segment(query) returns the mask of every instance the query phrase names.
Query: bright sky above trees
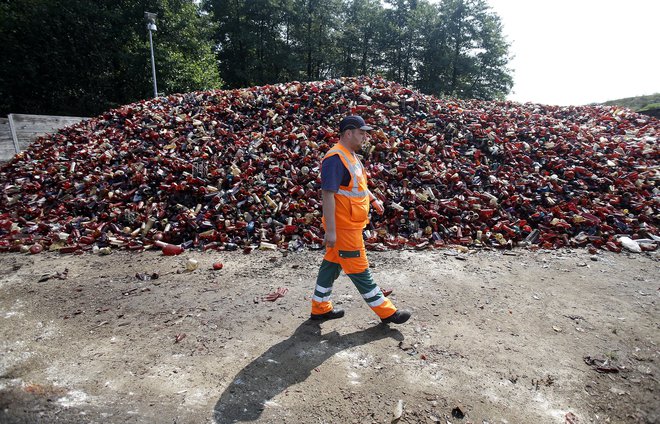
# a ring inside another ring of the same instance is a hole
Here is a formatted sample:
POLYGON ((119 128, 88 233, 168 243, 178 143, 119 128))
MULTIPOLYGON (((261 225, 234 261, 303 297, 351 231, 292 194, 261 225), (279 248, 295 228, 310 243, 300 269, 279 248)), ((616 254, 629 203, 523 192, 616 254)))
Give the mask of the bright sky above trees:
POLYGON ((624 2, 611 0, 538 0, 530 1, 508 0, 486 0, 503 21, 503 33, 511 45, 510 52, 515 56, 508 66, 514 70, 514 88, 508 98, 517 101, 529 101, 546 104, 577 105, 649 94, 660 92, 660 32, 657 27, 660 14, 660 0, 628 0, 624 2))

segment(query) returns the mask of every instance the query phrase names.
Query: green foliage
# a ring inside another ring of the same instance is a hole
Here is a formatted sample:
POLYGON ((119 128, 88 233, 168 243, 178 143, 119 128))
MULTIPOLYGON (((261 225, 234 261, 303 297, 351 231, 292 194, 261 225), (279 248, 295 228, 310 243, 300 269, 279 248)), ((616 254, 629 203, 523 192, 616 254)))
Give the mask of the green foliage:
POLYGON ((221 85, 212 48, 212 25, 207 16, 202 16, 193 0, 123 0, 112 2, 92 2, 81 0, 20 0, 0 4, 0 37, 2 44, 0 54, 4 62, 0 70, 0 114, 23 113, 92 116, 109 108, 153 96, 148 34, 143 14, 145 10, 158 13, 158 31, 153 34, 159 90, 166 93, 216 87, 221 85))
POLYGON ((626 98, 608 101, 603 103, 604 105, 609 106, 619 106, 628 108, 634 111, 644 111, 649 110, 656 109, 660 108, 660 93, 654 93, 656 94, 649 95, 626 98))
MULTIPOLYGON (((160 11, 158 21, 163 23, 158 26, 157 38, 154 42, 157 50, 156 57, 156 62, 162 76, 163 82, 158 89, 166 93, 183 92, 206 89, 219 88, 221 84, 217 64, 213 50, 212 40, 214 27, 208 16, 202 15, 197 4, 189 0, 170 0, 164 1, 154 9, 160 11)), ((148 39, 144 39, 144 49, 148 48, 148 39)))
POLYGON ((355 0, 344 4, 343 12, 338 17, 342 30, 337 37, 337 52, 338 56, 337 73, 343 76, 352 76, 374 74, 379 68, 380 50, 379 41, 384 28, 384 12, 378 0, 355 0))
POLYGON ((75 115, 91 116, 109 108, 153 96, 148 34, 143 14, 146 10, 158 14, 156 31, 153 36, 159 90, 165 93, 182 92, 219 87, 222 81, 231 88, 298 80, 317 80, 333 77, 377 74, 434 95, 485 99, 502 98, 512 87, 512 78, 507 68, 509 44, 503 39, 501 22, 482 0, 288 0, 124 0, 97 2, 78 0, 18 0, 0 2, 0 34, 3 64, 0 68, 0 114, 23 113, 75 115))
POLYGON ((646 105, 639 109, 637 110, 641 112, 652 110, 656 110, 660 109, 660 103, 653 103, 646 105))
POLYGON ((490 11, 484 0, 444 0, 438 6, 437 20, 431 27, 418 83, 421 89, 434 94, 465 98, 491 99, 504 97, 511 89, 513 82, 510 72, 506 67, 509 60, 508 50, 509 44, 503 39, 501 21, 497 15, 490 11))
POLYGON ((249 86, 258 83, 263 83, 275 81, 281 76, 282 68, 286 66, 282 62, 285 45, 278 35, 278 29, 282 22, 283 11, 277 9, 271 0, 214 0, 204 2, 205 8, 217 24, 215 36, 217 47, 220 73, 230 87, 249 86))
POLYGON ((437 4, 424 0, 248 0, 204 0, 203 7, 217 24, 216 41, 221 75, 229 87, 240 87, 292 80, 316 80, 330 77, 380 74, 391 80, 415 86, 428 93, 439 95, 488 99, 505 97, 514 83, 507 67, 509 45, 503 38, 501 21, 487 6, 484 0, 445 0, 437 4))

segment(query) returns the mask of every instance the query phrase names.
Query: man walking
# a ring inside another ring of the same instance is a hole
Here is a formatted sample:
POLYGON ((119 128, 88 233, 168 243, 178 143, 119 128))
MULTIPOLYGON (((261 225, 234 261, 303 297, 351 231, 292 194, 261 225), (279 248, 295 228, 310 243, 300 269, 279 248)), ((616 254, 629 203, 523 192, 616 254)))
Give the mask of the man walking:
POLYGON ((347 116, 340 121, 340 141, 328 151, 322 161, 321 172, 324 237, 326 253, 320 267, 312 302, 311 320, 337 319, 344 316, 344 311, 333 306, 330 300, 333 284, 342 270, 348 275, 366 302, 379 317, 383 323, 403 324, 411 317, 410 311, 398 310, 374 282, 369 267, 362 232, 367 223, 370 203, 380 215, 384 212, 383 206, 368 189, 366 173, 356 154, 361 149, 370 128, 360 116, 347 116))

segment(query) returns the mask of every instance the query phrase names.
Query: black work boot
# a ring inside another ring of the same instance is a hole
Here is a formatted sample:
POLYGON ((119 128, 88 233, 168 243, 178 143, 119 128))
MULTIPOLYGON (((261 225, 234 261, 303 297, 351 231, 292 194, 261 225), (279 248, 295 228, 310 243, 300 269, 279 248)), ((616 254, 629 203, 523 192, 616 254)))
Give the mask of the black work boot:
POLYGON ((311 320, 320 320, 322 321, 342 318, 344 315, 344 310, 342 309, 335 308, 324 314, 311 314, 310 317, 311 320))
POLYGON ((397 310, 394 314, 389 317, 382 319, 381 320, 382 323, 387 324, 391 323, 398 324, 402 324, 406 322, 412 316, 411 312, 404 310, 397 310))

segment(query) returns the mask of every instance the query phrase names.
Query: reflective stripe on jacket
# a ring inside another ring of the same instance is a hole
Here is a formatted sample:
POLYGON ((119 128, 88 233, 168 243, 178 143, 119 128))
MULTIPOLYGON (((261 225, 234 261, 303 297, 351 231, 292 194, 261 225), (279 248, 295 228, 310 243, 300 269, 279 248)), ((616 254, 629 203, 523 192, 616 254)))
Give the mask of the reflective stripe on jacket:
MULTIPOLYGON (((370 201, 369 200, 369 191, 367 187, 367 179, 365 170, 358 158, 341 144, 337 143, 326 154, 323 159, 324 160, 334 155, 338 155, 344 165, 349 172, 351 177, 349 184, 346 186, 340 186, 338 192, 334 194, 335 200, 335 223, 337 229, 363 229, 369 221, 368 217, 370 201)), ((325 226, 325 218, 323 222, 325 226)))

